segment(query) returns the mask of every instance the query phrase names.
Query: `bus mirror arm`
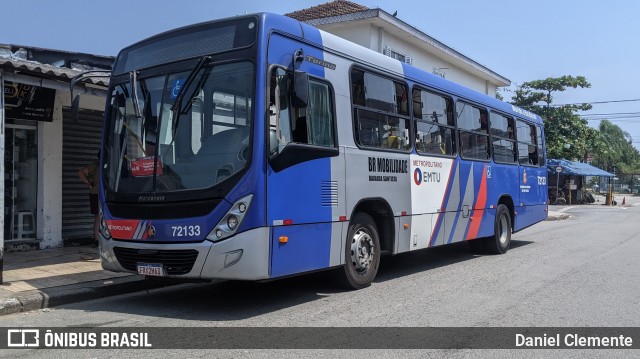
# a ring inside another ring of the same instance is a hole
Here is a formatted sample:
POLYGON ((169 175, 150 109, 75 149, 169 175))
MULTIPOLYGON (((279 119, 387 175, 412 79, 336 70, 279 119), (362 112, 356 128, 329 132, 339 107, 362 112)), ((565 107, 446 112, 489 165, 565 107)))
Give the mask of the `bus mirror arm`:
POLYGON ((295 70, 304 60, 303 50, 301 49, 296 51, 293 55, 292 64, 293 71, 292 92, 292 105, 297 108, 306 108, 308 104, 308 98, 309 78, 306 72, 295 70))
POLYGON ((308 98, 309 78, 308 73, 300 71, 294 71, 294 83, 292 103, 294 107, 299 108, 306 108, 308 104, 308 98))

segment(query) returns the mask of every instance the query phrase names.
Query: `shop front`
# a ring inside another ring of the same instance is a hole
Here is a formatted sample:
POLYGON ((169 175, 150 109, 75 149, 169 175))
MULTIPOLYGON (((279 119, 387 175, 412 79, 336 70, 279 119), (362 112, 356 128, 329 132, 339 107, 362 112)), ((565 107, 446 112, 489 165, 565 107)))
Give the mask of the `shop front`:
POLYGON ((91 79, 74 86, 74 95, 79 95, 77 117, 71 113, 72 97, 69 82, 83 70, 38 63, 36 56, 51 58, 55 56, 96 61, 109 65, 111 58, 97 58, 92 55, 57 52, 53 50, 30 49, 26 52, 30 59, 16 58, 12 46, 0 45, 0 88, 4 89, 0 100, 0 151, 5 157, 0 163, 0 171, 4 179, 0 182, 0 206, 4 210, 0 220, 0 269, 4 253, 62 247, 69 238, 92 238, 92 219, 89 208, 87 189, 77 177, 77 171, 95 158, 95 154, 100 145, 102 116, 108 78, 91 79), (9 49, 6 56, 2 54, 5 48, 9 49))
POLYGON ((37 167, 37 126, 29 121, 10 121, 8 118, 5 127, 4 173, 5 189, 5 201, 4 208, 5 224, 4 236, 5 240, 26 239, 35 239, 36 235, 37 181, 38 174, 37 167))
POLYGON ((38 122, 52 122, 55 98, 55 90, 6 80, 3 87, 4 97, 4 204, 4 238, 10 243, 20 240, 34 240, 38 237, 36 230, 37 226, 38 160, 39 156, 38 133, 38 122))

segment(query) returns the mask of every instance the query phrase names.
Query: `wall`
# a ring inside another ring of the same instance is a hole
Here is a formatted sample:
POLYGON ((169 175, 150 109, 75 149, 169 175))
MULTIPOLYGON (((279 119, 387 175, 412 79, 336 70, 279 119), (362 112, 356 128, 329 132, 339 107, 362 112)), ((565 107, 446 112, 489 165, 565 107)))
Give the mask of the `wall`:
POLYGON ((62 172, 61 168, 62 160, 62 105, 59 89, 55 97, 53 118, 53 122, 38 122, 38 183, 37 206, 38 210, 37 217, 37 238, 41 240, 39 249, 62 247, 61 226, 62 220, 61 203, 60 199, 62 195, 62 172))
MULTIPOLYGON (((62 234, 62 192, 63 120, 62 107, 70 107, 70 93, 57 90, 54 105, 53 122, 38 122, 38 189, 37 238, 41 240, 39 249, 62 247, 63 243, 62 234)), ((80 107, 100 111, 104 111, 104 98, 94 96, 82 95, 80 102, 80 107)))

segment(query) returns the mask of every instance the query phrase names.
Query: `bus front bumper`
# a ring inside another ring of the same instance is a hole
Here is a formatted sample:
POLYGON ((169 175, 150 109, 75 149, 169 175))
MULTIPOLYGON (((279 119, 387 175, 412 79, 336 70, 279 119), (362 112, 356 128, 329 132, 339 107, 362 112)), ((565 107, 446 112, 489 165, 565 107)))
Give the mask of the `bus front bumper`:
POLYGON ((268 227, 264 227, 242 232, 219 242, 211 242, 207 240, 199 243, 147 243, 100 239, 100 256, 103 269, 111 271, 137 273, 137 265, 155 266, 162 264, 162 275, 171 278, 198 279, 207 279, 261 280, 269 278, 270 232, 268 227))

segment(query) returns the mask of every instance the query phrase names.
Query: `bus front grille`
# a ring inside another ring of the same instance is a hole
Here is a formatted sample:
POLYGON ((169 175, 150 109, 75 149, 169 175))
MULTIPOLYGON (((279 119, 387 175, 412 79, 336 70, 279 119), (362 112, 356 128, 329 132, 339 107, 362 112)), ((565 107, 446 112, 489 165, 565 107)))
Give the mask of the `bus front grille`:
POLYGON ((198 255, 198 250, 155 250, 119 247, 114 247, 113 250, 117 260, 123 268, 133 271, 137 271, 137 263, 147 263, 162 264, 165 270, 168 275, 180 275, 189 273, 193 267, 198 255))

